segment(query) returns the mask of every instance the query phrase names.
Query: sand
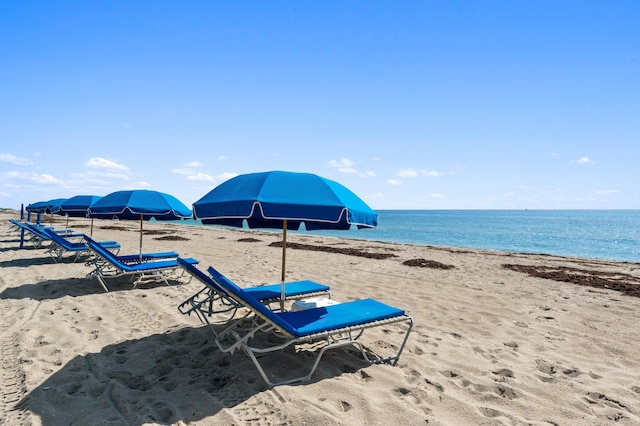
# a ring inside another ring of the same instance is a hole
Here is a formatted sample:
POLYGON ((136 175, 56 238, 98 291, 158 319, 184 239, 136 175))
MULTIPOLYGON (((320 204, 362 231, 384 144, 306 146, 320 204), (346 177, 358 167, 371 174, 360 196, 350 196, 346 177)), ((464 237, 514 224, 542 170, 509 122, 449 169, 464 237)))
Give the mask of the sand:
MULTIPOLYGON (((19 248, 18 232, 6 221, 16 213, 0 213, 0 329, 0 424, 13 425, 246 425, 427 425, 559 425, 640 424, 640 299, 633 291, 640 283, 640 265, 636 263, 386 243, 289 234, 287 280, 310 279, 330 285, 337 302, 369 297, 405 309, 416 322, 398 366, 367 364, 352 351, 337 349, 326 354, 311 381, 268 388, 244 354, 225 355, 216 348, 212 331, 194 316, 180 315, 177 304, 202 287, 195 280, 179 286, 148 282, 134 288, 128 280, 111 280, 107 294, 98 282, 85 277, 91 268, 69 255, 56 264, 43 249, 19 248)), ((202 270, 211 264, 242 287, 279 281, 281 263, 280 234, 145 222, 144 251, 173 251, 198 259, 202 270)), ((138 222, 96 221, 92 237, 98 240, 117 240, 122 246, 121 255, 138 251, 138 222)), ((382 327, 366 332, 362 342, 374 351, 397 341, 398 329, 382 327)), ((286 350, 279 362, 285 369, 310 359, 286 350)), ((89 219, 70 219, 70 228, 89 234, 89 219)), ((53 226, 65 227, 62 217, 53 226)))

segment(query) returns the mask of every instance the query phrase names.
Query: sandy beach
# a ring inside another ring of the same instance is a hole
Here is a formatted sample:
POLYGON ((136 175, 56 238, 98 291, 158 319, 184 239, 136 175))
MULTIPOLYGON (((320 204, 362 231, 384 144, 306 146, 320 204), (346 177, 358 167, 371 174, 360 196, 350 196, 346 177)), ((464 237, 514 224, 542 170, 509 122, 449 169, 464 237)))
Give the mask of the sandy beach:
MULTIPOLYGON (((203 286, 196 281, 173 286, 151 282, 133 288, 129 279, 111 280, 107 294, 97 280, 85 278, 91 268, 69 255, 56 264, 43 248, 19 247, 19 234, 6 219, 18 218, 15 212, 0 213, 0 348, 0 424, 9 425, 419 425, 640 425, 640 297, 640 264, 598 260, 411 245, 289 234, 287 280, 314 280, 331 286, 333 299, 341 302, 370 297, 403 309, 414 318, 414 326, 398 365, 368 365, 355 351, 338 349, 326 354, 311 381, 268 388, 247 356, 222 354, 214 344, 212 331, 194 316, 181 315, 176 306, 203 286)), ((145 222, 144 252, 172 250, 198 260, 202 270, 211 264, 242 287, 278 282, 281 268, 281 234, 145 222)), ((138 252, 138 222, 94 221, 93 237, 97 240, 117 240, 122 246, 120 255, 138 252)), ((368 348, 381 350, 398 339, 394 327, 380 327, 366 332, 362 340, 368 348)), ((312 358, 287 349, 278 363, 287 370, 312 358)), ((68 227, 89 234, 89 220, 71 218, 68 227)), ((53 221, 55 228, 65 228, 63 217, 53 221)))

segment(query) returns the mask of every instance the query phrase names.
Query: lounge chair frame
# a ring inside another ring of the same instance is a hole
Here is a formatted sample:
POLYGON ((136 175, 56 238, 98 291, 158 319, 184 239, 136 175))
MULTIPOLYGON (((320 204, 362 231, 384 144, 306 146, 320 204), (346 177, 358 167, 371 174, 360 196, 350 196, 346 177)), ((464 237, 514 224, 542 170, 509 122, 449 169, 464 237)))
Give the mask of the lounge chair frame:
POLYGON ((26 231, 25 236, 27 237, 26 240, 30 242, 35 248, 43 248, 43 243, 50 240, 47 235, 43 233, 42 229, 35 226, 26 222, 21 222, 14 219, 10 219, 10 222, 16 226, 20 230, 26 231))
MULTIPOLYGON (((75 253, 74 262, 78 260, 82 255, 91 253, 90 249, 84 240, 85 234, 73 234, 66 236, 61 235, 49 228, 45 228, 41 231, 48 237, 51 242, 47 250, 47 252, 55 262, 60 262, 65 253, 75 253), (71 237, 76 241, 70 241, 71 237)), ((102 241, 98 243, 108 250, 117 255, 121 246, 115 241, 102 241)))
MULTIPOLYGON (((190 274, 205 286, 177 306, 180 313, 188 315, 195 313, 199 320, 205 324, 212 324, 212 317, 216 316, 221 319, 215 324, 225 323, 234 318, 242 306, 213 280, 211 276, 198 269, 195 264, 179 257, 177 262, 190 274)), ((285 284, 285 301, 319 297, 331 298, 330 286, 306 280, 304 281, 290 282, 285 284)), ((250 292, 262 303, 267 306, 280 302, 280 284, 263 285, 243 289, 250 292)))
MULTIPOLYGON (((184 276, 184 270, 176 261, 177 256, 169 258, 161 256, 175 252, 152 253, 137 255, 118 256, 112 253, 96 242, 89 237, 85 235, 85 241, 95 256, 84 264, 90 267, 94 267, 92 271, 88 273, 86 277, 90 279, 95 277, 106 291, 109 291, 105 280, 111 278, 117 278, 125 276, 131 276, 133 280, 133 289, 144 280, 149 279, 157 281, 161 281, 170 286, 169 279, 177 281, 181 281, 184 276), (138 255, 138 261, 134 260, 138 255)), ((195 259, 188 260, 197 263, 195 259)))
POLYGON ((216 335, 215 343, 222 352, 231 354, 240 349, 250 358, 265 382, 269 387, 309 380, 315 372, 323 356, 327 350, 350 346, 359 350, 364 360, 371 364, 380 363, 396 365, 404 349, 413 326, 413 318, 401 310, 371 299, 363 299, 325 307, 293 312, 274 312, 264 306, 211 267, 209 271, 215 281, 229 293, 236 301, 255 314, 233 323, 216 335), (318 352, 309 371, 302 376, 280 380, 271 379, 259 360, 259 356, 283 350, 289 346, 311 343, 318 352), (392 324, 404 324, 406 330, 397 351, 393 354, 385 356, 378 355, 365 349, 364 345, 359 340, 366 330, 392 324), (333 317, 334 327, 320 328, 312 332, 304 332, 304 327, 297 327, 292 323, 303 323, 306 318, 321 317, 333 317), (283 339, 282 343, 265 346, 251 343, 258 334, 276 335, 283 339), (363 309, 371 311, 379 310, 379 319, 376 313, 359 315, 354 312, 359 312, 363 309))

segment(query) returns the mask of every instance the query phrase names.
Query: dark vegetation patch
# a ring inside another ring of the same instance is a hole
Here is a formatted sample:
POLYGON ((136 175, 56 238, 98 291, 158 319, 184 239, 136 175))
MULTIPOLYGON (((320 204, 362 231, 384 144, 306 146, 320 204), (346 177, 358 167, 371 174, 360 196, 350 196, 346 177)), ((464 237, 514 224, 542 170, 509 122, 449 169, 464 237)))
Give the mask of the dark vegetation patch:
POLYGON ((568 267, 557 267, 542 265, 532 265, 502 264, 503 268, 525 273, 533 277, 551 279, 560 282, 566 282, 591 287, 618 291, 629 296, 640 297, 640 278, 632 275, 621 273, 590 270, 568 267))
POLYGON ((123 231, 127 231, 131 229, 131 228, 123 226, 113 225, 109 225, 105 226, 100 226, 101 229, 110 230, 123 231))
POLYGON ((241 238, 236 241, 240 242, 261 242, 262 240, 254 238, 249 237, 247 238, 241 238))
POLYGON ((415 259, 408 260, 403 262, 404 265, 415 267, 423 267, 435 269, 453 269, 454 267, 453 265, 449 265, 441 263, 436 261, 423 259, 424 258, 419 258, 415 259))
MULTIPOLYGON (((376 253, 362 250, 355 248, 340 248, 328 246, 322 246, 297 243, 290 243, 285 244, 287 248, 303 250, 328 252, 368 258, 373 259, 386 259, 392 257, 397 257, 397 255, 388 253, 376 253)), ((269 247, 282 247, 282 241, 270 243, 269 247)))
POLYGON ((143 234, 146 235, 165 235, 171 233, 175 231, 161 230, 143 230, 143 234))
POLYGON ((173 241, 188 241, 191 239, 176 235, 164 235, 166 236, 159 237, 155 237, 154 240, 173 241))

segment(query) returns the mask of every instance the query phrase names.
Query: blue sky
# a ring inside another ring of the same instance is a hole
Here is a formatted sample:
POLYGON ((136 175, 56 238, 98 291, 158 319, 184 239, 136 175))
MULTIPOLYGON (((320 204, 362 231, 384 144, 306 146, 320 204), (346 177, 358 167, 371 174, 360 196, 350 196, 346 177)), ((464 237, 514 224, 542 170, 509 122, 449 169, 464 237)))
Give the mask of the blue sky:
POLYGON ((184 1, 0 1, 0 207, 20 208, 20 204, 84 194, 104 195, 115 190, 145 188, 170 193, 189 205, 230 176, 257 171, 284 170, 315 173, 346 185, 375 209, 477 209, 640 208, 640 90, 640 1, 320 1, 184 1))

